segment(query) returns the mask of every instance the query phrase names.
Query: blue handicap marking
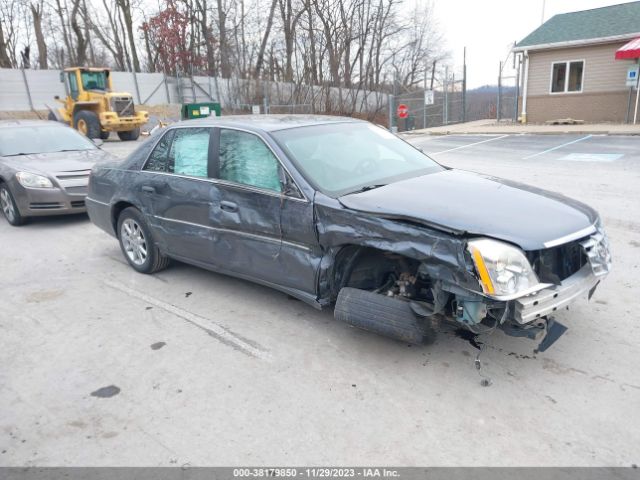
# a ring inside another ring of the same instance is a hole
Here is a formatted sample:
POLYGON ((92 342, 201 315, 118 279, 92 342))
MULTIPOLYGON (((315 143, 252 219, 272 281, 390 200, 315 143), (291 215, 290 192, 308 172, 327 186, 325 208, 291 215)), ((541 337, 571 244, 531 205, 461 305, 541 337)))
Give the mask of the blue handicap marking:
POLYGON ((559 160, 569 161, 592 162, 613 162, 622 158, 625 154, 617 154, 605 153, 601 154, 591 153, 572 153, 559 158, 559 160))

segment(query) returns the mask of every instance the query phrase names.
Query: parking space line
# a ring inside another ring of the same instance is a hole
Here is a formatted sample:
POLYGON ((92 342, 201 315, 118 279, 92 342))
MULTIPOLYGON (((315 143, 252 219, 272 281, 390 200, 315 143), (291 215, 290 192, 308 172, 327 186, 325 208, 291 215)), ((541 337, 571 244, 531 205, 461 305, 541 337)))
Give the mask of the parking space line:
POLYGON ((504 135, 477 142, 460 146, 446 150, 432 153, 428 154, 429 155, 436 155, 453 151, 485 143, 501 139, 510 136, 507 134, 504 135))
POLYGON ((155 306, 165 311, 181 318, 191 324, 205 331, 211 336, 217 339, 224 344, 231 347, 236 350, 249 356, 264 360, 270 360, 270 355, 265 350, 256 345, 251 341, 243 338, 224 327, 204 317, 202 317, 138 291, 109 280, 104 280, 105 285, 144 302, 155 306))
POLYGON ((588 139, 592 137, 594 135, 588 135, 586 136, 566 143, 546 150, 526 157, 523 157, 523 159, 528 159, 554 151, 569 145, 577 143, 588 139))

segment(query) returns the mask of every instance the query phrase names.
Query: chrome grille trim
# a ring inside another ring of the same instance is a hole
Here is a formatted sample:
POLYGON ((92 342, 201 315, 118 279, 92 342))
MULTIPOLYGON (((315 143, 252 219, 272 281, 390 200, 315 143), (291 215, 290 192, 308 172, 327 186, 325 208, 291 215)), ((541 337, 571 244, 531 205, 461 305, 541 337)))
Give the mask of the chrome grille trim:
POLYGON ((606 234, 600 226, 596 232, 588 238, 580 242, 589 260, 593 273, 597 276, 606 275, 610 271, 612 260, 608 239, 606 234))
POLYGON ((90 170, 81 170, 83 171, 60 172, 54 175, 58 182, 63 189, 69 189, 70 193, 86 193, 89 181, 89 177, 91 172, 90 170))

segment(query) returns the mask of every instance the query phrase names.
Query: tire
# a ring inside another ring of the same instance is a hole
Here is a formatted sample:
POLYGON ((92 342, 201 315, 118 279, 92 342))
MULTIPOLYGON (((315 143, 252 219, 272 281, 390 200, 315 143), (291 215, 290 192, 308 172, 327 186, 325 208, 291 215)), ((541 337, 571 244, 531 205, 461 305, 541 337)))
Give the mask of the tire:
POLYGON ((355 288, 345 287, 340 290, 335 306, 334 315, 336 320, 345 322, 355 327, 373 332, 411 344, 432 343, 437 333, 431 324, 430 320, 417 317, 412 309, 409 301, 383 295, 355 288))
POLYGON ((82 110, 75 113, 73 120, 74 128, 86 136, 91 139, 100 138, 101 132, 101 125, 98 116, 95 112, 87 110, 82 110))
POLYGON ((107 140, 109 138, 110 134, 110 132, 108 131, 101 131, 100 136, 99 138, 103 140, 107 140))
POLYGON ((167 267, 169 263, 169 258, 161 254, 153 239, 151 232, 142 214, 136 208, 130 207, 122 211, 118 219, 117 230, 118 237, 122 253, 129 264, 132 268, 140 273, 151 274, 161 270, 167 267))
POLYGON ((2 212, 10 225, 15 226, 21 226, 26 222, 26 218, 21 215, 18 209, 14 198, 6 184, 0 184, 0 208, 2 212))
POLYGON ((121 141, 134 141, 138 139, 140 135, 140 128, 138 127, 134 129, 129 131, 118 131, 117 133, 121 141))

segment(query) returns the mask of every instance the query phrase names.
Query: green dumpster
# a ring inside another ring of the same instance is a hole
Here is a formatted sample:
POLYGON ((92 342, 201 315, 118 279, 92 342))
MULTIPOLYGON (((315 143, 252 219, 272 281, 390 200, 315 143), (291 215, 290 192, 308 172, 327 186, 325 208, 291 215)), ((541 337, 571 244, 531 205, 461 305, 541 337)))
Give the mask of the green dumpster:
POLYGON ((187 103, 182 105, 181 112, 181 120, 190 119, 194 119, 207 117, 213 114, 216 116, 221 116, 221 107, 219 103, 209 102, 205 102, 201 103, 187 103))

